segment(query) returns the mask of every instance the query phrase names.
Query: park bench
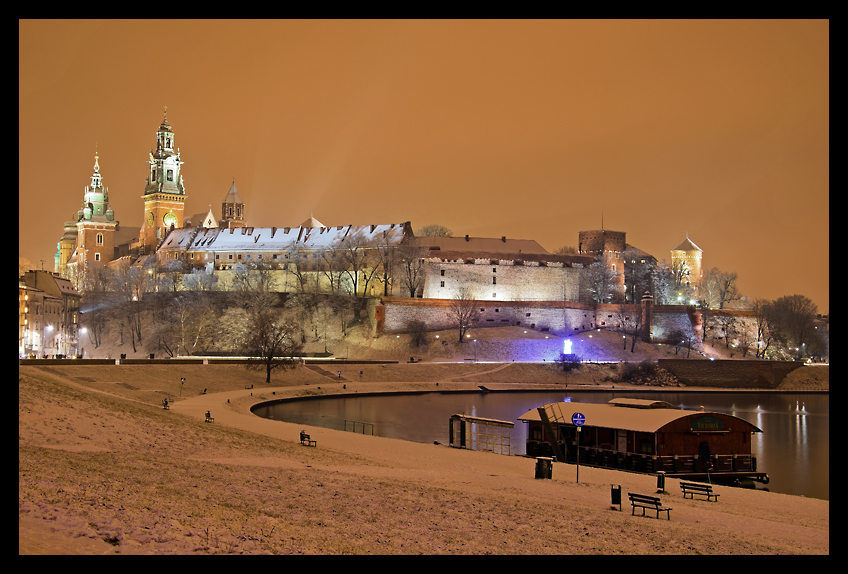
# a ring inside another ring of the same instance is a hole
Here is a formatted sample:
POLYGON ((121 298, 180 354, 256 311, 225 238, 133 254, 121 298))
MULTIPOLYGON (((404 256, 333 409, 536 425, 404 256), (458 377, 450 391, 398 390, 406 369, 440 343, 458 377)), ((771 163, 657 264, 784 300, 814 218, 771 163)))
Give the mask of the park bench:
POLYGON ((709 502, 711 497, 714 497, 716 502, 719 495, 712 492, 712 485, 704 484, 681 482, 680 486, 683 492, 684 499, 688 493, 692 499, 695 494, 705 495, 709 502))
POLYGON ((635 508, 640 506, 643 510, 642 515, 645 516, 645 509, 654 509, 657 513, 657 520, 659 517, 659 512, 666 511, 668 520, 670 520, 670 512, 671 508, 662 507, 662 503, 661 498, 632 493, 628 493, 628 496, 632 505, 632 515, 635 515, 635 508))
POLYGON ((302 445, 317 447, 317 441, 310 438, 311 437, 302 430, 300 433, 300 441, 302 445))

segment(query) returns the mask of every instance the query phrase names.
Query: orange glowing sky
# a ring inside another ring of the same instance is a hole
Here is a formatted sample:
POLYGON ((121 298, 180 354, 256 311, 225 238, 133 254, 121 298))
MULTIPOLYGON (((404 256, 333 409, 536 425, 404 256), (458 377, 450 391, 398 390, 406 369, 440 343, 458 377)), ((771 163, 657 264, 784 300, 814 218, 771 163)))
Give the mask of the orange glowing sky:
POLYGON ((297 226, 312 214, 326 225, 412 222, 413 228, 439 222, 461 235, 534 239, 549 250, 575 244, 580 230, 603 228, 627 232, 627 242, 663 260, 687 235, 704 250, 704 266, 738 272, 741 291, 752 298, 800 293, 812 299, 825 314, 829 309, 829 21, 101 21, 20 21, 19 26, 19 254, 50 271, 64 224, 79 209, 93 170, 95 146, 113 210, 123 226, 141 226, 147 161, 165 106, 182 156, 188 216, 212 208, 216 215, 234 177, 252 226, 297 226))

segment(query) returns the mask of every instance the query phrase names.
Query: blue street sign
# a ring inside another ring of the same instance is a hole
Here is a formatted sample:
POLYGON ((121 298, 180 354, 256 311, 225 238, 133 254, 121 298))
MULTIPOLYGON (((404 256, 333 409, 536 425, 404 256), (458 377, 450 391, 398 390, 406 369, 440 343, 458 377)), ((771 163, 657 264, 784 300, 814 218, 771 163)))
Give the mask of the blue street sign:
POLYGON ((585 421, 585 416, 581 413, 578 412, 573 414, 572 418, 572 422, 574 425, 579 427, 584 425, 585 421))

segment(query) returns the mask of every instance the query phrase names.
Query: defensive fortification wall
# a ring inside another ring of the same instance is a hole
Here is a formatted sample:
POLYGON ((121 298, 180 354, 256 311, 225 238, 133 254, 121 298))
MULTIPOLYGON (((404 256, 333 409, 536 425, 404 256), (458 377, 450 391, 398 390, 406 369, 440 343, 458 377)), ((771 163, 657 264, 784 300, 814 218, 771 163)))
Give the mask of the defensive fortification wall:
POLYGON ((659 359, 658 363, 660 367, 670 372, 677 377, 679 381, 687 385, 694 386, 733 388, 774 389, 781 383, 788 373, 804 365, 799 362, 788 362, 744 360, 699 361, 675 359, 659 359))

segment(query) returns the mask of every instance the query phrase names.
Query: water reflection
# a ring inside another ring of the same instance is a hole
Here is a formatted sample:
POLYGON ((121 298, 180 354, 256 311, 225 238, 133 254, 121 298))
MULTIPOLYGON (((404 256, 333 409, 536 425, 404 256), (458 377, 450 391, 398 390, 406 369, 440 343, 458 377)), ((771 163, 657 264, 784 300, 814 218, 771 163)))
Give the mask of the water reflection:
POLYGON ((546 402, 568 400, 603 403, 613 398, 648 398, 665 401, 679 408, 729 413, 752 423, 764 431, 752 435, 752 452, 757 456, 758 469, 769 473, 771 491, 829 499, 829 396, 825 394, 718 393, 641 393, 637 392, 505 393, 434 393, 372 397, 351 397, 290 402, 256 409, 256 415, 343 431, 345 419, 373 423, 374 435, 426 443, 448 443, 448 419, 456 413, 516 422, 511 434, 512 454, 523 454, 527 437, 526 425, 516 420, 519 415, 546 402))

